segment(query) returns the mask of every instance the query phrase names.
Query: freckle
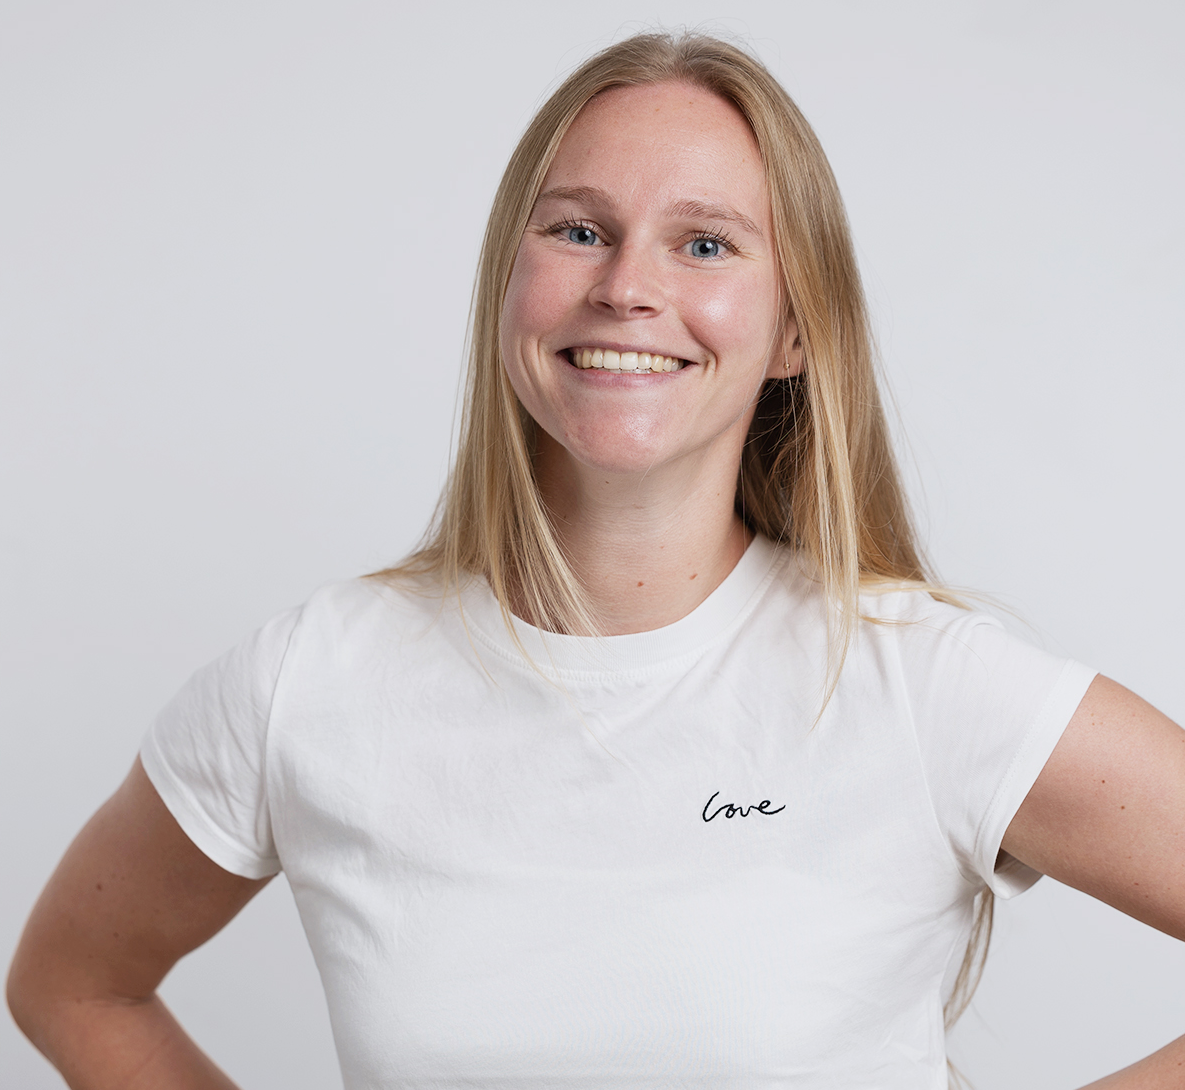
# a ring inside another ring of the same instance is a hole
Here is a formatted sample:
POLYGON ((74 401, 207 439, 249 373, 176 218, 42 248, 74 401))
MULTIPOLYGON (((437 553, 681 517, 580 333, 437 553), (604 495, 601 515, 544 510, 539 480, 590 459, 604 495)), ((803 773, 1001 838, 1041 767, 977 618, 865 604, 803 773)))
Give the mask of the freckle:
POLYGON ((694 580, 697 576, 698 573, 693 573, 690 577, 691 580, 694 580))
POLYGON ((119 932, 113 932, 112 934, 113 938, 117 939, 121 936, 119 936, 119 932))
POLYGON ((1124 810, 1127 808, 1123 805, 1121 805, 1120 809, 1123 810, 1124 810))
POLYGON ((96 883, 96 890, 101 891, 102 891, 102 886, 101 881, 100 883, 96 883))

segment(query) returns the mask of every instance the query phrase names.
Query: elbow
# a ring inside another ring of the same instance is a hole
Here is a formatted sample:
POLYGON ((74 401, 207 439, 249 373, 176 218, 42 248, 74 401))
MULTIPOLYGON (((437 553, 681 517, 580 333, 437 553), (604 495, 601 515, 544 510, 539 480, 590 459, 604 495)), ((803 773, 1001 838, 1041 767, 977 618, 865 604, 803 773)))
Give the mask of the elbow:
POLYGON ((82 1009, 83 993, 77 982, 54 955, 54 948, 34 941, 28 926, 10 965, 6 983, 6 1000, 11 1016, 20 1030, 38 1050, 57 1066, 59 1046, 78 1027, 73 1020, 82 1009))
POLYGON ((45 986, 44 974, 37 971, 36 959, 24 938, 18 947, 8 972, 6 983, 6 1001, 11 1015, 17 1026, 42 1053, 47 1053, 46 1038, 47 1027, 51 1021, 52 998, 45 986))
POLYGON ((37 1015, 38 1007, 34 976, 30 971, 28 964, 29 959, 22 943, 18 948, 9 969, 6 981, 6 1001, 10 1014, 20 1030, 35 1044, 37 1035, 37 1015))

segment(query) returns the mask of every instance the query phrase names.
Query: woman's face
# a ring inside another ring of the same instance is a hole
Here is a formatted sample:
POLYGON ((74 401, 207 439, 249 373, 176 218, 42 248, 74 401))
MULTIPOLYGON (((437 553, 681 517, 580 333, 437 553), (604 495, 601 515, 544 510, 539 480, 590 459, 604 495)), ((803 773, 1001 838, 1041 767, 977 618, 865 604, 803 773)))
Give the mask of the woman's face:
POLYGON ((510 381, 522 403, 552 443, 541 437, 540 457, 566 459, 604 473, 652 473, 662 467, 725 458, 718 466, 733 473, 762 383, 800 368, 799 351, 783 352, 796 330, 779 325, 779 289, 768 192, 758 149, 749 127, 735 107, 713 94, 680 82, 605 91, 586 106, 563 139, 517 252, 502 315, 501 346, 510 381))

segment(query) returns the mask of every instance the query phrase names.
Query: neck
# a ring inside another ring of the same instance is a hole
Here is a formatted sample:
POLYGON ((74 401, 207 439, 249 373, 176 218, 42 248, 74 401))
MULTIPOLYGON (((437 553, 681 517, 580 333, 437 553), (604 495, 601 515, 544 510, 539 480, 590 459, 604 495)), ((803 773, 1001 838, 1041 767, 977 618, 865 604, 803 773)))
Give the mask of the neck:
POLYGON ((585 588, 598 631, 608 636, 654 630, 681 619, 701 604, 735 567, 753 536, 734 513, 736 470, 730 466, 724 475, 712 462, 674 474, 613 474, 581 467, 545 448, 551 442, 544 437, 536 466, 540 489, 571 567, 585 588))

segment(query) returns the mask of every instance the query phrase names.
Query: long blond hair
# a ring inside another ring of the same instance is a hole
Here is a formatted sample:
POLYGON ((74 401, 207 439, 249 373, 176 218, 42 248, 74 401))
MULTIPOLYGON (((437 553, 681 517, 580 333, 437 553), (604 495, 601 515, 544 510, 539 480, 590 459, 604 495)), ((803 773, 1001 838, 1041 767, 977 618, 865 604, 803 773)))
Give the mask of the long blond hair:
MULTIPOLYGON (((554 631, 594 635, 597 629, 578 578, 567 562, 539 492, 532 465, 534 426, 510 385, 500 354, 499 324, 506 290, 524 229, 560 143, 581 110, 596 94, 615 87, 681 82, 703 88, 733 104, 747 120, 760 150, 770 197, 784 318, 795 320, 806 363, 800 376, 765 384, 742 455, 735 508, 748 527, 795 549, 816 571, 830 603, 828 694, 833 688, 859 614, 860 590, 907 583, 950 597, 932 578, 918 547, 877 386, 872 336, 844 206, 827 159, 811 127, 786 92, 761 63, 729 42, 697 34, 648 33, 628 38, 595 55, 572 73, 539 109, 512 154, 495 197, 481 251, 474 295, 464 407, 455 463, 432 525, 418 551, 386 575, 430 573, 454 589, 475 573, 485 576, 509 623, 511 601, 538 626, 554 631)), ((985 952, 991 900, 983 897, 974 934, 985 952)), ((955 1007, 965 994, 969 976, 962 973, 955 1007)), ((963 966, 971 970, 974 941, 963 966)))

